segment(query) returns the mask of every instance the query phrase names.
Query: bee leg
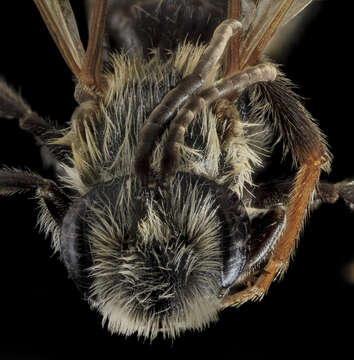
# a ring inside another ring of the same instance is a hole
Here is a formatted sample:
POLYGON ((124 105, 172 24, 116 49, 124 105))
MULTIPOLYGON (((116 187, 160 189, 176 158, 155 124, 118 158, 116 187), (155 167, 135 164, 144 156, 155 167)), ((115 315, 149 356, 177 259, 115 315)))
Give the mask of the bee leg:
POLYGON ((308 159, 301 164, 296 176, 290 194, 286 212, 287 218, 287 222, 284 230, 276 245, 272 254, 268 262, 252 287, 239 292, 224 298, 221 305, 225 307, 234 305, 238 306, 250 300, 261 300, 269 288, 274 279, 282 275, 286 270, 292 253, 295 247, 298 236, 314 190, 318 180, 322 166, 327 163, 328 159, 324 151, 319 139, 318 147, 313 148, 308 159))
POLYGON ((223 307, 235 305, 238 306, 250 300, 261 300, 269 288, 272 282, 275 278, 280 276, 286 271, 291 255, 296 244, 296 241, 314 189, 317 183, 322 165, 326 162, 325 158, 318 149, 314 149, 311 160, 301 165, 295 179, 295 183, 291 191, 287 208, 287 223, 283 232, 277 243, 271 256, 267 264, 262 270, 262 272, 253 286, 234 294, 224 298, 222 304, 223 307))
MULTIPOLYGON (((240 45, 240 34, 235 34, 232 39, 230 39, 227 50, 224 60, 224 77, 237 73, 240 69, 240 51, 239 53, 240 45)), ((228 3, 227 14, 227 18, 239 20, 241 19, 241 0, 229 0, 228 3)))
POLYGON ((347 179, 337 183, 331 183, 323 181, 318 184, 316 193, 315 194, 313 202, 311 204, 311 209, 317 209, 321 204, 326 203, 334 203, 339 200, 343 200, 350 210, 354 210, 354 179, 347 179))
POLYGON ((36 192, 37 198, 44 201, 44 203, 51 216, 58 225, 60 225, 71 203, 70 198, 58 187, 56 183, 50 180, 43 178, 40 176, 32 173, 19 170, 9 169, 5 168, 0 170, 0 195, 11 195, 17 193, 36 192))
MULTIPOLYGON (((257 185, 252 192, 252 196, 244 200, 246 207, 259 209, 268 208, 281 204, 287 204, 289 200, 289 197, 293 182, 290 180, 274 181, 266 183, 257 184, 257 185)), ((309 205, 311 210, 315 210, 321 205, 325 203, 335 203, 339 198, 348 199, 348 202, 354 202, 354 184, 352 181, 348 180, 340 183, 335 184, 324 181, 320 181, 317 186, 317 188, 312 201, 309 205)))
MULTIPOLYGON (((244 272, 249 278, 249 274, 253 274, 264 262, 271 252, 284 228, 286 219, 284 208, 277 205, 280 203, 286 204, 289 199, 289 192, 292 186, 292 181, 282 181, 282 182, 259 184, 253 194, 255 201, 248 204, 254 208, 249 213, 251 221, 250 239, 248 243, 250 254, 244 269, 244 272), (252 212, 257 213, 252 218, 252 212), (263 209, 270 209, 268 211, 263 209)), ((354 207, 354 180, 347 180, 339 183, 334 184, 323 181, 319 183, 313 200, 310 206, 311 210, 318 208, 322 203, 334 203, 339 199, 343 199, 352 210, 354 207)), ((265 292, 265 288, 261 288, 257 282, 254 286, 249 282, 246 289, 227 297, 223 301, 223 307, 232 306, 237 306, 249 300, 260 300, 265 292)), ((267 270, 262 269, 263 276, 267 276, 267 270)), ((243 276, 240 280, 244 280, 243 276)))
MULTIPOLYGON (((289 194, 292 185, 291 181, 280 181, 275 183, 259 184, 253 194, 255 201, 249 204, 253 208, 248 208, 248 212, 251 220, 250 237, 248 244, 248 249, 249 255, 243 272, 245 275, 240 278, 241 281, 258 271, 257 269, 264 263, 271 253, 284 228, 286 221, 285 211, 283 206, 279 206, 280 203, 286 204, 288 202, 289 194)), ((340 183, 334 184, 323 181, 318 184, 316 193, 313 201, 310 206, 312 211, 324 203, 335 203, 339 198, 343 198, 346 203, 352 208, 354 203, 354 181, 347 180, 340 183)), ((250 299, 254 299, 262 296, 261 290, 256 287, 252 287, 252 282, 249 282, 246 289, 228 297, 223 303, 224 307, 232 305, 240 305, 244 302, 250 299)))
POLYGON ((150 172, 150 159, 155 148, 157 139, 160 138, 169 122, 174 115, 178 108, 182 106, 204 83, 207 76, 210 71, 219 61, 223 54, 229 40, 242 26, 241 23, 235 20, 224 20, 216 29, 208 46, 202 55, 192 74, 181 80, 177 87, 173 89, 164 97, 159 105, 153 110, 148 119, 141 132, 136 154, 135 165, 135 170, 137 174, 147 177, 150 172))
POLYGON ((54 141, 61 137, 60 131, 37 114, 37 113, 33 112, 24 117, 20 119, 19 124, 20 128, 28 132, 34 136, 38 144, 48 150, 50 158, 54 158, 53 163, 58 162, 67 162, 70 157, 71 153, 71 147, 66 145, 58 144, 54 143, 54 141))
POLYGON ((312 117, 302 105, 298 96, 293 92, 291 82, 279 73, 275 81, 257 84, 249 90, 250 102, 258 105, 250 109, 249 117, 267 123, 278 134, 284 145, 284 153, 290 150, 294 163, 298 166, 298 170, 289 190, 286 205, 287 224, 269 260, 253 286, 233 295, 229 298, 224 298, 223 306, 227 306, 241 304, 249 300, 261 299, 268 289, 274 279, 284 274, 288 266, 289 260, 294 249, 307 212, 311 207, 312 200, 317 186, 321 170, 329 171, 331 156, 327 148, 324 137, 312 117), (258 116, 256 114, 259 109, 263 109, 258 116))
POLYGON ((339 197, 344 200, 351 210, 354 210, 354 179, 348 179, 341 182, 335 184, 334 186, 337 192, 339 197))
MULTIPOLYGON (((286 224, 286 214, 284 206, 276 206, 266 209, 248 209, 248 214, 250 218, 250 225, 248 232, 246 247, 246 260, 242 271, 233 283, 229 283, 227 288, 223 288, 220 293, 221 297, 225 292, 225 290, 230 289, 232 295, 233 287, 248 280, 248 281, 257 274, 269 258, 286 224)), ((226 297, 230 298, 231 294, 226 297)))
POLYGON ((32 111, 30 107, 19 94, 10 87, 4 80, 0 80, 0 117, 11 119, 19 119, 20 128, 29 132, 35 137, 39 144, 46 146, 52 156, 58 161, 65 161, 70 152, 70 147, 59 145, 51 144, 52 141, 61 136, 56 128, 41 117, 37 113, 32 111))
POLYGON ((266 210, 255 210, 256 214, 253 218, 251 213, 249 214, 251 219, 250 238, 247 243, 249 254, 245 267, 244 272, 249 273, 254 272, 259 266, 265 262, 274 247, 282 232, 286 223, 286 217, 285 208, 282 206, 275 206, 266 210))
POLYGON ((170 129, 163 152, 163 156, 161 166, 161 178, 171 175, 176 166, 178 158, 178 146, 183 143, 186 130, 197 114, 205 107, 236 92, 239 95, 250 85, 260 82, 273 81, 277 75, 277 70, 275 66, 269 63, 265 63, 249 68, 242 72, 222 80, 216 86, 203 90, 199 94, 189 98, 170 125, 170 129))

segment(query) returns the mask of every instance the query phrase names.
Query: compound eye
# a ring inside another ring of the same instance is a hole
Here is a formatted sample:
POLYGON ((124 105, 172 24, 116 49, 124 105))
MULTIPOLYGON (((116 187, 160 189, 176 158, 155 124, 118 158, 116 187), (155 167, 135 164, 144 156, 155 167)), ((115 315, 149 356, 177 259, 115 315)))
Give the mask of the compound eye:
POLYGON ((81 293, 86 297, 91 284, 88 274, 88 268, 92 266, 92 259, 88 242, 84 235, 86 225, 85 216, 87 208, 87 199, 81 198, 74 202, 64 217, 61 229, 60 244, 62 257, 70 278, 74 281, 81 293))
POLYGON ((222 243, 223 255, 223 267, 221 277, 221 293, 225 293, 236 281, 242 273, 246 264, 247 258, 247 249, 248 231, 250 223, 247 213, 242 203, 236 194, 226 188, 219 197, 219 216, 221 217, 223 225, 223 239, 222 243))

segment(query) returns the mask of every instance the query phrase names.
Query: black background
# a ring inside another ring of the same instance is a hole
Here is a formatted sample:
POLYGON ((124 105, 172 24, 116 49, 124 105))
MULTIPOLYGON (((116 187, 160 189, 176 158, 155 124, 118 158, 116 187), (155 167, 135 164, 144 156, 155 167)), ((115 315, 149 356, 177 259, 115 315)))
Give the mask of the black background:
MULTIPOLYGON (((17 197, 1 199, 0 214, 1 231, 0 250, 0 279, 1 283, 0 306, 0 360, 27 359, 96 359, 132 357, 139 355, 155 357, 186 356, 202 356, 216 350, 218 358, 238 358, 255 355, 286 357, 295 353, 325 353, 334 349, 339 355, 352 350, 354 287, 343 275, 345 266, 354 260, 353 224, 354 214, 349 212, 342 202, 329 206, 324 206, 313 214, 302 237, 295 260, 291 264, 284 280, 274 284, 262 302, 247 304, 238 309, 228 309, 220 314, 220 321, 201 333, 191 332, 172 342, 159 339, 151 343, 111 335, 102 329, 100 316, 94 312, 82 301, 74 285, 68 280, 65 268, 52 253, 48 240, 37 233, 35 202, 17 197)), ((349 56, 352 29, 348 12, 342 6, 348 2, 316 1, 318 13, 307 26, 284 61, 284 71, 299 87, 298 92, 305 97, 306 106, 319 121, 322 129, 327 135, 334 155, 333 169, 328 179, 335 182, 354 175, 351 123, 352 119, 351 60, 349 56)), ((32 2, 14 0, 0 5, 0 31, 1 41, 0 72, 23 96, 35 111, 60 123, 68 121, 74 108, 72 76, 50 38, 32 2)), ((30 135, 19 130, 16 121, 1 120, 0 141, 0 164, 29 169, 42 173, 40 155, 30 135)))

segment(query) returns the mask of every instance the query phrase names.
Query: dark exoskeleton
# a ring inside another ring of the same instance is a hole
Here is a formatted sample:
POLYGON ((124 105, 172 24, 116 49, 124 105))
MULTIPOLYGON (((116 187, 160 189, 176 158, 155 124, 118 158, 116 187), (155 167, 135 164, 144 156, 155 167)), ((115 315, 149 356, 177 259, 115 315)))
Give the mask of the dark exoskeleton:
POLYGON ((221 308, 262 298, 274 278, 285 271, 307 212, 323 203, 333 203, 342 197, 351 207, 354 201, 353 181, 334 184, 318 181, 321 170, 329 171, 331 156, 318 126, 292 89, 292 84, 275 65, 263 59, 262 53, 278 28, 287 22, 312 1, 306 0, 254 1, 250 0, 134 1, 87 1, 89 32, 88 47, 84 51, 69 1, 34 0, 61 53, 77 80, 75 95, 78 105, 67 129, 56 129, 36 113, 2 80, 0 84, 0 117, 19 120, 21 128, 31 133, 48 152, 58 175, 53 181, 27 171, 5 168, 0 169, 0 194, 7 195, 19 192, 34 192, 41 206, 39 222, 43 230, 52 236, 53 247, 61 255, 69 274, 90 304, 101 312, 111 331, 154 338, 159 332, 172 338, 187 329, 200 329, 215 319, 221 308), (281 143, 284 156, 289 153, 296 171, 283 179, 267 173, 276 143, 281 143))

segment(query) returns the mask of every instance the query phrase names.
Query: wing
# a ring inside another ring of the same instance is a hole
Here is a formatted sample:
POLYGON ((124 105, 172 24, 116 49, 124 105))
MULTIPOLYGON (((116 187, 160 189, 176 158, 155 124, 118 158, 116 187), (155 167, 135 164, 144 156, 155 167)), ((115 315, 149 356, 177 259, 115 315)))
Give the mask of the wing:
POLYGON ((265 50, 265 54, 272 59, 276 59, 276 61, 281 63, 285 63, 290 53, 291 55, 291 50, 298 41, 301 41, 301 39, 306 33, 307 26, 309 25, 316 16, 323 5, 321 1, 313 1, 310 6, 306 7, 301 13, 301 14, 285 24, 281 26, 280 30, 276 34, 268 45, 265 50))
POLYGON ((83 64, 85 53, 79 34, 75 18, 69 1, 66 0, 62 1, 34 0, 35 3, 51 35, 68 66, 74 75, 78 78, 83 64))
POLYGON ((103 38, 105 22, 108 4, 108 0, 104 0, 96 1, 92 7, 90 18, 89 39, 86 51, 85 53, 80 37, 76 21, 69 0, 34 0, 35 3, 50 33, 68 66, 79 81, 86 87, 91 89, 95 92, 99 92, 101 85, 101 71, 102 49, 103 38))
POLYGON ((313 1, 311 0, 229 0, 228 11, 228 17, 237 19, 241 21, 243 25, 243 32, 232 40, 230 44, 230 49, 226 61, 226 75, 237 72, 255 64, 276 32, 280 27, 288 22, 313 1))

